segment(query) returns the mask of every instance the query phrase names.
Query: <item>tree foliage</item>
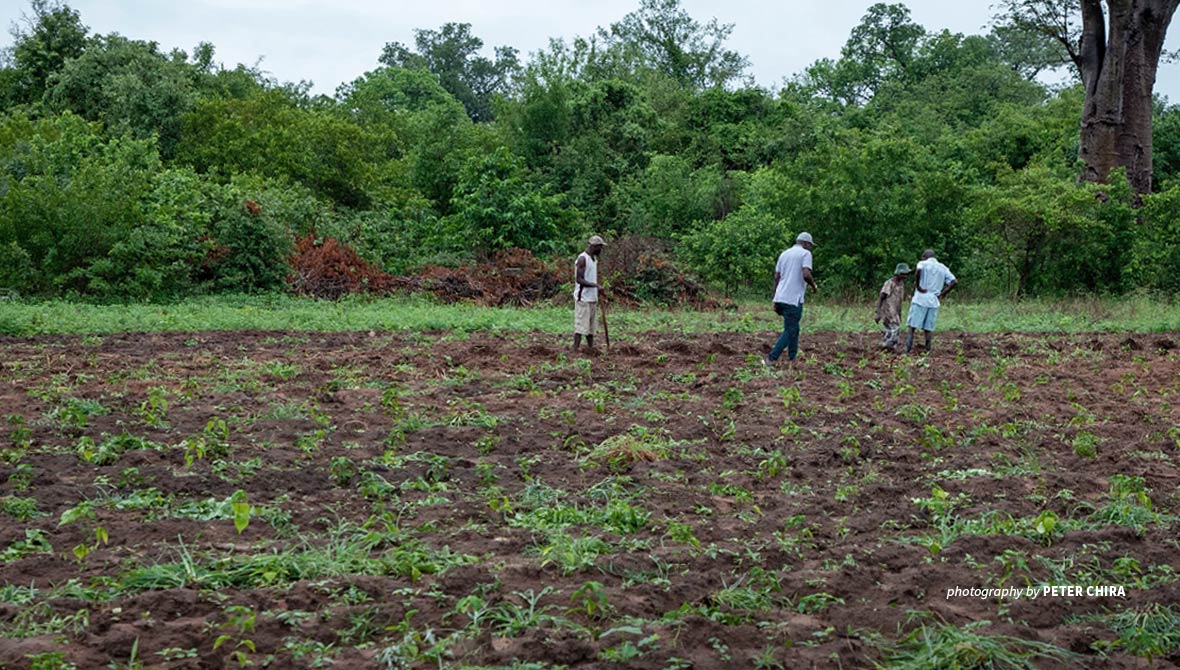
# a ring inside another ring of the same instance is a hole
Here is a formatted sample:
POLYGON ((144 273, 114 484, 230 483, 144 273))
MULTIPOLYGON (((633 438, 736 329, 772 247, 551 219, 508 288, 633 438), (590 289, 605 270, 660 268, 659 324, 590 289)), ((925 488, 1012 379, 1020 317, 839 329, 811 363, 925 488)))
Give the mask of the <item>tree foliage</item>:
POLYGON ((932 246, 957 272, 965 291, 1022 296, 1138 290, 1175 291, 1180 257, 1180 112, 1158 100, 1153 106, 1152 180, 1160 194, 1136 194, 1116 179, 1109 185, 1080 184, 1078 115, 1093 98, 1087 82, 1050 89, 1037 81, 1038 74, 1085 58, 1081 0, 1003 0, 988 35, 965 35, 919 26, 903 4, 874 4, 851 30, 838 58, 818 61, 776 91, 754 86, 746 77, 749 61, 727 45, 733 25, 695 18, 676 0, 639 0, 636 10, 584 37, 553 41, 524 61, 508 46, 487 51, 468 23, 417 31, 414 48, 388 43, 371 70, 340 86, 334 96, 312 95, 307 84, 278 83, 254 67, 219 65, 212 43, 165 53, 155 42, 91 34, 77 11, 50 0, 34 0, 0 67, 0 287, 34 295, 74 295, 110 299, 166 299, 195 292, 282 290, 295 238, 311 249, 331 238, 343 259, 360 258, 377 269, 401 274, 432 263, 457 265, 517 246, 542 254, 571 254, 589 232, 636 240, 614 248, 670 248, 682 267, 726 290, 768 292, 774 259, 800 230, 816 236, 815 274, 828 293, 873 293, 895 265, 932 246))
POLYGON ((505 46, 496 47, 494 58, 488 58, 479 54, 484 42, 471 33, 471 23, 446 23, 438 30, 415 30, 416 51, 398 42, 387 43, 379 60, 383 65, 428 71, 434 75, 442 87, 461 103, 472 120, 478 122, 491 121, 494 117, 493 103, 495 96, 508 93, 513 77, 519 69, 518 51, 514 48, 505 46))

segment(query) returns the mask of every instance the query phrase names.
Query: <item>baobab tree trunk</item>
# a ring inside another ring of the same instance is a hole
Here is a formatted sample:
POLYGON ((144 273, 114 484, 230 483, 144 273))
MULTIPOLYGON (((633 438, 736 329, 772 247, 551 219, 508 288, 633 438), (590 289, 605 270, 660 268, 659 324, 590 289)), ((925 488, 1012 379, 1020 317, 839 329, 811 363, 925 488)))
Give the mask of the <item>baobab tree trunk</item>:
POLYGON ((1137 194, 1150 193, 1152 186, 1152 131, 1153 91, 1160 57, 1168 26, 1180 0, 1106 0, 1110 17, 1104 16, 1101 0, 1081 0, 1083 21, 1080 49, 1075 61, 1080 69, 1085 89, 1085 100, 1081 121, 1079 156, 1084 165, 1082 180, 1104 182, 1114 168, 1125 166, 1130 183, 1137 194))

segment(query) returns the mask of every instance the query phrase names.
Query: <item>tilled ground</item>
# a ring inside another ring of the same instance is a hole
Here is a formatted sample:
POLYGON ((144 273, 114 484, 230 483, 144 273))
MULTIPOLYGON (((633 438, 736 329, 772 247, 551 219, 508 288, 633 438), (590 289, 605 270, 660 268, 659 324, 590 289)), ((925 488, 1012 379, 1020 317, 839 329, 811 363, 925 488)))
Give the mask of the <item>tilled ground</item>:
POLYGON ((1180 422, 1177 335, 991 336, 944 333, 930 357, 880 352, 874 336, 804 333, 804 356, 794 365, 766 369, 757 361, 774 337, 638 335, 597 357, 572 356, 561 339, 545 335, 219 332, 0 340, 0 520, 0 668, 68 667, 255 668, 849 668, 898 663, 924 639, 973 648, 955 635, 1006 636, 1047 647, 988 637, 1046 667, 1175 667, 1180 661, 1180 601, 1180 422), (1025 588, 1025 597, 946 596, 955 588, 1025 588), (1122 586, 1125 596, 1086 592, 1094 586, 1122 586), (1026 597, 1050 584, 1082 589, 1026 597))

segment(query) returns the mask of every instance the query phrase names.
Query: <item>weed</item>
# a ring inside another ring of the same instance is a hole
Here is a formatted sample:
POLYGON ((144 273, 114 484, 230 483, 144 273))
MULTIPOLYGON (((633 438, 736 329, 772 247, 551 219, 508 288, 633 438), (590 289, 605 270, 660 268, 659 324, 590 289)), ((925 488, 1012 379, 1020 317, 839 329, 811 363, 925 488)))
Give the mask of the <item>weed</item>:
POLYGON ((1037 670, 1036 658, 1066 663, 1076 656, 1064 649, 1045 643, 1003 635, 989 635, 979 631, 991 625, 991 621, 981 620, 958 627, 939 621, 923 621, 919 627, 905 636, 887 656, 884 667, 893 670, 926 670, 960 668, 987 668, 997 670, 1037 670))
POLYGON ((1103 617, 1103 621, 1119 636, 1110 646, 1123 648, 1127 653, 1147 659, 1149 665, 1154 665, 1154 659, 1167 657, 1180 650, 1180 610, 1171 606, 1155 603, 1145 608, 1124 610, 1116 614, 1103 617))
POLYGON ((541 604, 541 600, 554 591, 553 587, 547 586, 538 593, 532 589, 511 593, 519 602, 507 600, 489 612, 488 619, 500 633, 508 637, 516 637, 525 632, 556 622, 557 618, 549 613, 557 606, 541 604))
POLYGON ((636 462, 653 462, 667 457, 669 449, 668 441, 653 430, 633 424, 628 431, 607 439, 600 443, 588 453, 585 460, 590 463, 606 462, 612 471, 626 471, 636 462))
POLYGON ((1131 528, 1140 536, 1145 535, 1148 524, 1163 522, 1163 517, 1152 509, 1152 502, 1148 495, 1144 477, 1115 474, 1110 477, 1109 503, 1096 510, 1089 516, 1088 521, 1098 526, 1107 525, 1121 526, 1131 528))
POLYGON ((55 612, 51 605, 45 602, 42 602, 20 608, 10 620, 0 624, 0 637, 11 639, 24 639, 49 635, 65 635, 77 638, 85 634, 90 626, 90 612, 86 609, 80 609, 69 615, 62 615, 55 612))
POLYGON ((24 522, 40 516, 46 515, 37 509, 37 502, 36 498, 30 497, 21 497, 9 495, 0 497, 0 509, 8 516, 20 522, 24 522))
POLYGON ((76 670, 77 666, 66 660, 66 654, 63 652, 43 652, 45 653, 26 654, 25 658, 29 659, 30 663, 28 667, 29 670, 76 670))
POLYGON ((92 438, 84 436, 79 439, 75 447, 75 451, 79 459, 84 462, 96 465, 110 465, 116 463, 124 452, 135 450, 158 450, 162 449, 161 445, 133 435, 125 431, 115 436, 104 436, 101 442, 96 443, 92 438))
POLYGON ((52 554, 54 550, 48 539, 46 532, 39 529, 24 529, 25 538, 12 542, 0 555, 0 562, 12 562, 34 554, 52 554))

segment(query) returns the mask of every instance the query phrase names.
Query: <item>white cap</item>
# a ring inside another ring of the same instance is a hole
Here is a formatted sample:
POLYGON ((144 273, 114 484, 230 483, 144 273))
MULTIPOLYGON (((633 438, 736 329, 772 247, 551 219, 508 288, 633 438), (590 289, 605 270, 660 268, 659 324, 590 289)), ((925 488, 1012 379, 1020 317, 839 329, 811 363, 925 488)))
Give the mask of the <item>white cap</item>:
POLYGON ((801 232, 796 238, 796 242, 805 242, 810 244, 814 244, 812 237, 809 233, 805 232, 801 232))

